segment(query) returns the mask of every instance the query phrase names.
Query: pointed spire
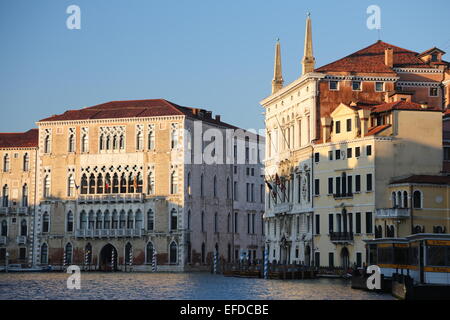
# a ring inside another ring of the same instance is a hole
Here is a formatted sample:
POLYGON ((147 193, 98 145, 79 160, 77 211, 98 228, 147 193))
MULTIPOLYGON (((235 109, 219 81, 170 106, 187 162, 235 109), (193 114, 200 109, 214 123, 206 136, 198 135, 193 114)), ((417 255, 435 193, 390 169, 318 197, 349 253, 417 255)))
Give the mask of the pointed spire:
POLYGON ((305 34, 304 51, 304 55, 302 61, 302 75, 307 74, 305 73, 313 72, 315 67, 315 59, 313 55, 312 31, 312 25, 310 15, 310 13, 307 14, 306 25, 305 34))
POLYGON ((272 81, 272 95, 281 89, 282 89, 284 81, 282 75, 281 54, 281 48, 279 39, 277 39, 277 41, 275 51, 274 73, 274 77, 272 81))

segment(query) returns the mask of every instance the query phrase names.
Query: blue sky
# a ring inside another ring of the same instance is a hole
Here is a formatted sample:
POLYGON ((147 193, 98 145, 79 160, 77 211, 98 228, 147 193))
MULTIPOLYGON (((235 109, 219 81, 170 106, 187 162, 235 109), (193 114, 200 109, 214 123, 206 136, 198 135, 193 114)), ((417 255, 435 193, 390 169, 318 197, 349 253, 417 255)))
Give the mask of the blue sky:
POLYGON ((24 131, 35 126, 35 121, 71 109, 76 109, 114 100, 162 98, 187 106, 207 108, 222 116, 223 120, 245 128, 264 128, 262 112, 259 102, 270 93, 275 40, 280 37, 282 46, 283 74, 287 84, 300 76, 306 12, 312 13, 314 49, 317 66, 323 65, 371 44, 378 39, 377 32, 366 28, 367 6, 374 4, 380 6, 382 23, 381 37, 383 41, 420 52, 435 46, 450 52, 450 2, 446 0, 420 1, 380 1, 376 0, 324 1, 253 1, 171 0, 167 1, 135 0, 0 0, 0 132, 24 131), (73 3, 81 8, 81 30, 68 30, 66 26, 66 8, 73 3))

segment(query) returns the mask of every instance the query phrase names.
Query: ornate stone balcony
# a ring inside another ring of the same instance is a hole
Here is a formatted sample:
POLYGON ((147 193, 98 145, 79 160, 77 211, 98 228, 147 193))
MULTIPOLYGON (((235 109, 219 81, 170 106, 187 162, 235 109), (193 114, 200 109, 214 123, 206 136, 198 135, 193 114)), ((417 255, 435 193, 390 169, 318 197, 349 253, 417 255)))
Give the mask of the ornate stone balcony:
POLYGON ((375 217, 379 219, 385 218, 402 219, 409 218, 410 216, 410 209, 408 208, 387 208, 385 209, 376 209, 376 212, 375 217))
POLYGON ((144 202, 144 194, 107 194, 103 195, 80 195, 77 200, 78 204, 83 204, 104 203, 121 203, 144 202))
POLYGON ((27 242, 27 236, 17 236, 17 240, 16 238, 17 244, 19 244, 20 245, 28 243, 27 242))
POLYGON ((75 235, 78 238, 108 238, 129 237, 127 238, 134 237, 140 237, 144 234, 142 229, 77 229, 75 235))
POLYGON ((1 207, 0 210, 0 214, 16 214, 27 215, 30 211, 28 207, 1 207))
POLYGON ((289 213, 292 209, 292 204, 288 203, 279 203, 281 204, 276 204, 272 210, 273 215, 274 214, 289 213))
POLYGON ((333 242, 353 242, 354 237, 352 232, 330 232, 329 237, 330 235, 330 240, 333 242))

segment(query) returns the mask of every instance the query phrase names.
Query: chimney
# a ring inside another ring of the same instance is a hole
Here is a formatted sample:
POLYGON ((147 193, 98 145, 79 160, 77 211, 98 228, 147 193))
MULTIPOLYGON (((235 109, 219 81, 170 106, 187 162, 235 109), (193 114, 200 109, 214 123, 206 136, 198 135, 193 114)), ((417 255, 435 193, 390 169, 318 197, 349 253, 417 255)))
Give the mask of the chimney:
POLYGON ((220 115, 216 115, 215 118, 216 121, 219 122, 221 121, 221 116, 220 115))
POLYGON ((361 137, 365 137, 367 135, 368 131, 368 123, 370 115, 370 110, 365 109, 361 109, 357 111, 361 122, 360 128, 361 132, 361 137))
POLYGON ((323 130, 323 143, 325 143, 330 139, 331 133, 331 125, 332 119, 329 117, 322 117, 321 120, 321 122, 323 130))
POLYGON ((392 48, 388 48, 386 49, 385 50, 385 65, 391 68, 393 68, 394 60, 393 54, 393 50, 392 48))

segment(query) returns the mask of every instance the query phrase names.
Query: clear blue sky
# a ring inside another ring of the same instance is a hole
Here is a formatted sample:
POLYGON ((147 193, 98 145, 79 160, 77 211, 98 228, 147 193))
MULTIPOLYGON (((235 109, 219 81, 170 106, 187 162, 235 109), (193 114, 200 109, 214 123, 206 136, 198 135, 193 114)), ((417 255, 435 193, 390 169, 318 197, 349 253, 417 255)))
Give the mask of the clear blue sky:
MULTIPOLYGON (((277 37, 281 38, 283 67, 285 83, 293 81, 300 75, 306 12, 312 13, 314 49, 317 66, 326 64, 373 43, 378 39, 377 32, 366 28, 366 8, 373 3, 381 7, 382 23, 381 37, 384 41, 419 52, 437 46, 450 52, 450 4, 449 0, 417 1, 381 1, 377 0, 327 1, 294 1, 250 0, 246 1, 178 0, 162 1, 140 0, 0 0, 0 132, 24 131, 35 126, 35 121, 71 109, 77 109, 113 100, 132 99, 165 98, 181 105, 207 108, 222 116, 223 120, 245 128, 260 128, 264 126, 259 101, 269 94, 272 76, 274 45, 277 37), (73 3, 81 8, 81 30, 67 30, 66 25, 66 8, 73 3)), ((450 53, 445 58, 450 61, 450 53)))

